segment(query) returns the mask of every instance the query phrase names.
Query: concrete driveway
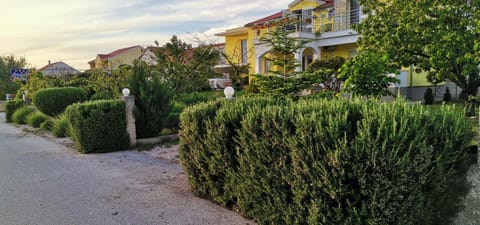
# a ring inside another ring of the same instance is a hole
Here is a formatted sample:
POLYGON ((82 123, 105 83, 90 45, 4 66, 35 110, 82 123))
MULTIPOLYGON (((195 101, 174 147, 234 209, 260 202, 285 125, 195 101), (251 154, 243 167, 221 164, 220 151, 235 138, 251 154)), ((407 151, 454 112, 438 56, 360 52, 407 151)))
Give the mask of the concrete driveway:
POLYGON ((49 139, 23 132, 21 128, 5 124, 5 114, 0 112, 0 225, 99 225, 119 224, 132 225, 165 224, 213 224, 217 225, 226 224, 254 224, 235 213, 218 206, 208 201, 194 196, 190 191, 184 174, 180 165, 157 159, 145 153, 132 151, 104 154, 83 155, 70 148, 60 145, 49 139))

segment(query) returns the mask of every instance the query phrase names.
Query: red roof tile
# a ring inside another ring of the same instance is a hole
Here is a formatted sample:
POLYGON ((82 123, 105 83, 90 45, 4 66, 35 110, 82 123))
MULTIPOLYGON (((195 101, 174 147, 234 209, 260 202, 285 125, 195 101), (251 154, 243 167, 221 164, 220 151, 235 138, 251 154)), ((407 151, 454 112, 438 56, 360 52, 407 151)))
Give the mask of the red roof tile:
POLYGON ((279 12, 271 15, 257 20, 249 23, 245 25, 245 27, 249 27, 253 26, 262 25, 266 22, 272 20, 276 19, 281 18, 283 14, 282 11, 279 12))
POLYGON ((125 48, 119 49, 105 55, 99 54, 100 58, 104 59, 113 57, 120 54, 125 52, 131 49, 136 48, 141 46, 137 45, 135 46, 133 46, 125 48))

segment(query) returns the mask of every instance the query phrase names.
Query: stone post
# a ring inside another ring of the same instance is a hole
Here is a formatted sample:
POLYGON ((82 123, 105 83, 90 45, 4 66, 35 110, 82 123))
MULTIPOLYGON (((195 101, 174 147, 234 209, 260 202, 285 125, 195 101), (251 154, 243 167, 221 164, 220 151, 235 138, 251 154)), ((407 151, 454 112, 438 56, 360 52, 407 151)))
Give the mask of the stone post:
POLYGON ((130 142, 130 146, 133 147, 136 145, 136 134, 135 119, 133 113, 133 109, 135 105, 135 100, 134 96, 120 96, 121 100, 125 102, 126 110, 127 134, 128 133, 129 134, 130 142))

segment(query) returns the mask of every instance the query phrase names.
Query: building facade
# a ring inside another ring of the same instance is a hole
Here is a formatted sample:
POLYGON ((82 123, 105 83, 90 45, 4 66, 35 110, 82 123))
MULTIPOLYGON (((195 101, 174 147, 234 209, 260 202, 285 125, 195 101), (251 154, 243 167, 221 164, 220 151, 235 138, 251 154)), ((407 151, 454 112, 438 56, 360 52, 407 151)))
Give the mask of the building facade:
POLYGON ((38 71, 42 73, 43 75, 48 76, 61 76, 61 77, 77 75, 81 72, 77 70, 71 66, 63 62, 59 62, 51 63, 49 60, 48 64, 39 69, 38 71))
MULTIPOLYGON (((240 65, 249 65, 249 74, 267 74, 273 68, 268 59, 271 47, 261 41, 262 37, 275 28, 275 21, 287 18, 294 18, 296 22, 295 30, 291 35, 295 37, 309 41, 304 48, 297 52, 294 57, 299 64, 295 71, 304 71, 310 63, 316 59, 320 59, 327 56, 340 56, 348 59, 354 57, 357 53, 357 42, 359 35, 352 27, 367 17, 362 13, 361 6, 357 0, 295 0, 290 3, 286 9, 263 18, 248 23, 243 26, 225 31, 215 35, 225 37, 225 53, 236 63, 240 65)), ((413 99, 423 99, 423 91, 432 84, 427 81, 426 74, 416 72, 410 68, 402 68, 397 77, 401 83, 391 86, 404 95, 413 99)), ((437 97, 442 97, 444 89, 442 83, 435 87, 439 89, 437 97)), ((453 96, 457 95, 458 88, 447 83, 453 96)))
POLYGON ((133 62, 139 59, 144 52, 144 50, 141 46, 137 45, 138 46, 133 46, 116 50, 107 54, 98 54, 95 59, 88 62, 90 69, 98 69, 102 70, 111 71, 119 68, 120 66, 125 65, 133 66, 133 62))

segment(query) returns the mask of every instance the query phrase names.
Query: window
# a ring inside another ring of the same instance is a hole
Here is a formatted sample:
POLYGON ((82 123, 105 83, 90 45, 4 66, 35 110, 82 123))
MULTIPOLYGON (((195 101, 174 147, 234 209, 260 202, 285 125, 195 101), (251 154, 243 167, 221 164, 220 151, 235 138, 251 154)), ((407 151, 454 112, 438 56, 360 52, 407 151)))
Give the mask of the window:
POLYGON ((270 60, 266 59, 264 59, 264 64, 263 73, 266 74, 270 72, 271 70, 270 60))
POLYGON ((248 64, 248 49, 247 40, 241 40, 241 63, 245 65, 246 64, 248 64))

